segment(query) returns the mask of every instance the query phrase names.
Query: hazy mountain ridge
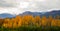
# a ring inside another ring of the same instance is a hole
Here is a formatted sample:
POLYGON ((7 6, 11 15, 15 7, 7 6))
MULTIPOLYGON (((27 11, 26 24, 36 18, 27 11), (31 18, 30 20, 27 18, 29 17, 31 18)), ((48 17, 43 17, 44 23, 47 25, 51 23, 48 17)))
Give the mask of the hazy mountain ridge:
POLYGON ((23 15, 21 16, 26 15, 28 15, 39 16, 37 15, 42 16, 46 16, 46 17, 50 16, 50 15, 54 17, 54 16, 59 15, 60 15, 60 9, 59 11, 55 11, 45 12, 33 12, 27 11, 19 15, 23 15))
POLYGON ((59 11, 55 11, 47 12, 44 14, 42 15, 49 16, 50 16, 50 15, 54 17, 55 16, 59 15, 60 17, 60 9, 59 11))
POLYGON ((0 18, 8 18, 6 17, 11 18, 15 16, 16 15, 14 15, 7 13, 2 13, 1 15, 0 13, 0 18))
POLYGON ((43 14, 39 12, 33 12, 27 11, 21 14, 18 15, 23 15, 21 16, 26 15, 34 15, 32 16, 36 15, 35 16, 43 14))
MULTIPOLYGON (((20 16, 29 15, 38 16, 42 16, 40 17, 45 16, 47 17, 50 16, 50 15, 54 17, 54 16, 59 15, 60 15, 60 9, 58 12, 56 9, 56 11, 44 12, 32 12, 28 11, 21 13, 23 14, 19 14, 20 16)), ((2 13, 1 15, 0 13, 0 18, 4 18, 8 17, 11 18, 16 16, 18 15, 15 15, 7 13, 2 13)))

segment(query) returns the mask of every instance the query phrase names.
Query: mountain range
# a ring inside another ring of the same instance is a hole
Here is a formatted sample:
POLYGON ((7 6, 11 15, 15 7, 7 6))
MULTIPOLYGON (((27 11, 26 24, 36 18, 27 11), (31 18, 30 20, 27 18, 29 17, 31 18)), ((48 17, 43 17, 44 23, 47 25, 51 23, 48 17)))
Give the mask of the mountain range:
POLYGON ((6 17, 11 18, 16 16, 8 13, 2 13, 1 15, 0 13, 0 18, 8 18, 6 17))
MULTIPOLYGON (((38 16, 42 16, 40 17, 45 16, 47 17, 50 16, 50 15, 54 17, 54 16, 59 15, 60 17, 60 10, 56 11, 58 10, 52 10, 54 11, 46 12, 33 12, 27 11, 21 14, 19 14, 20 16, 29 15, 38 16)), ((11 18, 16 16, 18 15, 14 15, 7 13, 2 13, 1 15, 0 13, 0 18, 7 18, 5 17, 11 18)))
POLYGON ((33 12, 27 11, 19 15, 23 15, 21 16, 25 15, 29 15, 38 16, 43 17, 41 16, 46 16, 47 17, 51 15, 53 17, 57 16, 58 14, 60 17, 60 10, 56 11, 58 10, 52 10, 54 11, 46 12, 33 12))

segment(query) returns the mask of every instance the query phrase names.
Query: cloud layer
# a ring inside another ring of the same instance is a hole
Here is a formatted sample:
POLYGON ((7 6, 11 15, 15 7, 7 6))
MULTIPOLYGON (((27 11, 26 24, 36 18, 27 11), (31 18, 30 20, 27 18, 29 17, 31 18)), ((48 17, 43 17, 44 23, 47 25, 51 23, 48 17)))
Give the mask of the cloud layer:
MULTIPOLYGON (((51 11, 51 9, 60 9, 60 0, 0 0, 0 8, 2 7, 2 8, 7 9, 6 11, 8 11, 9 13, 15 13, 18 14, 24 12, 24 11, 33 11, 33 12, 36 11, 39 12, 39 11, 46 12, 46 11, 51 11), (14 7, 15 9, 12 9, 14 7), (10 9, 9 7, 11 7, 10 9), (9 9, 7 9, 8 7, 9 9), (5 7, 5 8, 4 7, 5 7), (15 9, 16 9, 16 10, 15 9), (10 11, 9 10, 10 10, 10 11), (14 11, 15 10, 15 11, 14 11), (17 10, 17 11, 16 11, 17 10)), ((1 10, 1 9, 0 9, 1 10)))
POLYGON ((0 7, 16 7, 17 5, 17 1, 15 0, 0 0, 0 7))
MULTIPOLYGON (((26 7, 26 11, 28 9, 34 11, 46 11, 52 9, 60 9, 60 0, 44 0, 42 1, 36 0, 34 1, 30 1, 29 3, 30 5, 27 9, 26 7)), ((27 1, 28 0, 26 0, 26 1, 27 1)))

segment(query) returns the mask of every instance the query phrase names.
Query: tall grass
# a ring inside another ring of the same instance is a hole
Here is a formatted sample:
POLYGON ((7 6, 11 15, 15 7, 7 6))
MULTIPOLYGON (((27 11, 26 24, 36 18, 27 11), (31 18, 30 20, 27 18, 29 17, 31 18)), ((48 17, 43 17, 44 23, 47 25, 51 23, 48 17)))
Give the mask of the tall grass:
POLYGON ((8 28, 0 27, 0 31, 60 31, 60 27, 54 27, 54 26, 49 28, 37 27, 32 27, 28 26, 30 27, 22 26, 18 28, 8 28))

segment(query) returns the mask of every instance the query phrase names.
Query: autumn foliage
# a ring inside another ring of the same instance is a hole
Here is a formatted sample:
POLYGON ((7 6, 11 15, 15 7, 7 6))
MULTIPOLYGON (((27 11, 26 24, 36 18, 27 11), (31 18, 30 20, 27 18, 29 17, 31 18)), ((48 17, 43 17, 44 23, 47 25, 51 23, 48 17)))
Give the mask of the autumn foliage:
POLYGON ((29 27, 27 26, 34 26, 38 27, 43 26, 41 27, 45 27, 49 26, 47 27, 56 26, 60 27, 60 16, 58 14, 54 19, 51 15, 47 18, 46 16, 42 16, 42 18, 39 16, 27 15, 23 15, 25 16, 17 16, 14 18, 10 18, 0 19, 0 26, 7 28, 15 28, 23 26, 29 27))

